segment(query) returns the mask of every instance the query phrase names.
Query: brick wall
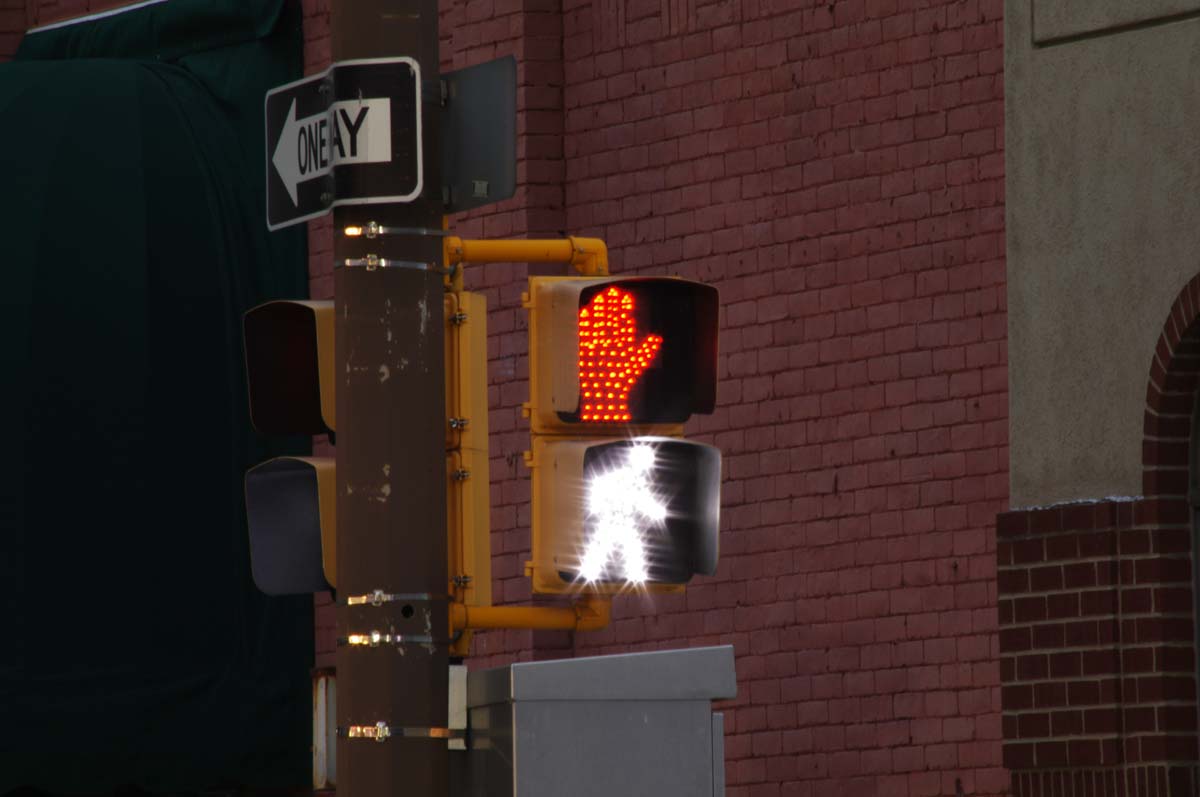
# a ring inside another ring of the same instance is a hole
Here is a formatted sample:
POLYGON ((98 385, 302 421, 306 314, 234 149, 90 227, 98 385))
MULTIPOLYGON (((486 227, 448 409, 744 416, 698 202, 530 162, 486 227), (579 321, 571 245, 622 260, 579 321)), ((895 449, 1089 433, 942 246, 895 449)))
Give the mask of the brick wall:
POLYGON ((1200 771, 1177 768, 1170 771, 1160 765, 1132 766, 1123 769, 1082 769, 1032 772, 1020 771, 1013 773, 1014 793, 1028 797, 1062 797, 1066 795, 1085 795, 1089 797, 1108 797, 1117 795, 1135 797, 1171 797, 1190 796, 1199 793, 1195 784, 1200 783, 1200 771))
MULTIPOLYGON (((1119 794, 1114 785, 1149 775, 1181 784, 1169 795, 1195 795, 1189 773, 1197 760, 1195 663, 1193 649, 1190 511, 1182 499, 1154 498, 1121 502, 1110 501, 1008 513, 1000 516, 998 549, 1004 725, 1004 763, 1014 772, 1034 779, 1061 770, 1093 777, 1105 786, 1100 795, 1119 794)), ((1020 796, 1069 794, 1065 791, 1017 788, 1020 796)))
MULTIPOLYGON (((1002 762, 994 518, 1008 499, 1003 205, 1002 0, 838 0, 819 4, 805 0, 443 0, 442 61, 448 69, 511 53, 519 59, 519 189, 514 199, 452 222, 463 235, 593 234, 608 240, 616 273, 675 273, 719 285, 723 302, 719 405, 716 414, 691 423, 690 435, 723 448, 725 467, 721 569, 677 598, 619 600, 610 630, 587 635, 479 634, 472 664, 484 666, 520 658, 725 643, 736 648, 740 696, 725 707, 730 797, 781 795, 999 795, 1010 787, 1002 762)), ((521 566, 528 554, 529 482, 519 456, 528 441, 519 408, 527 393, 525 318, 518 305, 528 267, 506 263, 472 270, 469 284, 489 295, 494 594, 506 603, 531 599, 521 566)), ((327 0, 303 0, 307 72, 323 70, 330 60, 327 0)), ((309 224, 312 296, 330 296, 332 233, 327 221, 309 224)), ((332 662, 332 617, 326 599, 317 616, 319 665, 332 662)), ((30 3, 32 25, 69 4, 30 3)), ((0 15, 0 48, 13 21, 0 15)))
POLYGON ((0 62, 9 61, 16 51, 22 36, 27 27, 26 8, 26 0, 0 0, 0 62))
MULTIPOLYGON (((20 33, 26 29, 74 18, 97 12, 132 4, 140 0, 0 0, 0 14, 4 14, 4 9, 24 10, 24 22, 21 27, 20 33)), ((0 22, 0 33, 4 26, 0 22)))
MULTIPOLYGON (((720 643, 736 646, 740 692, 726 708, 729 795, 996 795, 1009 788, 1001 763, 994 518, 1007 498, 1001 0, 912 4, 891 0, 843 0, 826 4, 757 0, 594 0, 446 0, 443 4, 443 67, 459 67, 509 52, 519 58, 518 196, 452 223, 463 235, 595 234, 609 241, 615 272, 678 274, 718 284, 723 301, 719 408, 690 426, 692 437, 719 445, 726 456, 721 568, 677 598, 619 600, 611 630, 581 637, 510 632, 478 635, 473 663, 484 666, 519 658, 720 643)), ((528 268, 508 264, 476 268, 468 279, 489 298, 495 595, 507 603, 531 599, 521 567, 528 554, 529 483, 519 455, 528 444, 518 407, 527 394, 525 318, 518 305, 528 268)), ((328 0, 304 0, 307 72, 329 64, 328 0)), ((328 222, 309 224, 312 296, 330 296, 331 231, 328 222)), ((318 664, 332 661, 332 620, 327 603, 318 610, 318 664)))
MULTIPOLYGON (((442 5, 444 69, 512 52, 519 62, 519 189, 515 199, 452 223, 463 235, 595 234, 609 241, 615 272, 672 273, 716 283, 723 293, 719 410, 691 424, 691 436, 720 446, 726 456, 721 568, 677 598, 619 600, 611 630, 583 637, 497 632, 477 636, 473 666, 488 666, 519 658, 726 643, 736 648, 740 695, 726 707, 729 795, 990 795, 1007 793, 1010 778, 1001 766, 994 518, 1007 498, 1001 1, 912 5, 884 0, 830 3, 676 0, 640 4, 621 0, 446 0, 442 5)), ((519 408, 527 393, 525 318, 518 305, 528 268, 506 264, 476 268, 468 279, 489 298, 494 589, 501 602, 530 600, 522 565, 528 555, 529 483, 519 456, 528 443, 519 408)), ((311 70, 328 59, 325 9, 306 0, 311 70)), ((310 224, 315 264, 328 262, 328 230, 310 224)), ((328 272, 314 267, 313 295, 329 295, 328 272)))
POLYGON ((1196 795, 1200 789, 1198 772, 1196 655, 1193 583, 1193 520, 1188 498, 1193 413, 1200 381, 1200 280, 1198 276, 1181 290, 1163 327, 1149 370, 1143 444, 1143 496, 1136 500, 1110 500, 1001 514, 998 523, 999 602, 1005 763, 1014 771, 1017 795, 1066 795, 1074 777, 1098 794, 1196 795))
POLYGON ((719 643, 735 645, 740 692, 727 712, 727 770, 730 795, 973 795, 1005 793, 1010 781, 1000 762, 999 684, 993 523, 1007 496, 1001 2, 803 2, 668 0, 657 3, 569 0, 564 4, 567 227, 607 239, 616 271, 677 274, 718 284, 723 303, 719 410, 689 426, 693 437, 719 445, 725 456, 722 563, 716 578, 700 580, 681 598, 619 602, 612 630, 578 638, 578 653, 719 643))

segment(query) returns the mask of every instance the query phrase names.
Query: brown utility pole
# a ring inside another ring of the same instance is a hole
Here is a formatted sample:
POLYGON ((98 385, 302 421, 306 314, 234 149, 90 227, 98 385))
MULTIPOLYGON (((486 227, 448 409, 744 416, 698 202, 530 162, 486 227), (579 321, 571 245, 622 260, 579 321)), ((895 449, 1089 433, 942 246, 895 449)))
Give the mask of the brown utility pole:
POLYGON ((338 497, 337 720, 341 733, 337 746, 339 797, 443 797, 447 794, 448 744, 441 734, 448 721, 448 632, 443 304, 441 187, 437 3, 432 0, 335 0, 331 8, 333 60, 409 56, 421 65, 424 194, 411 203, 349 206, 334 208, 338 497), (393 229, 434 232, 351 238, 342 233, 346 227, 372 221, 393 229), (343 644, 348 635, 391 634, 392 643, 373 646, 343 644), (390 261, 386 268, 363 265, 369 254, 390 261))

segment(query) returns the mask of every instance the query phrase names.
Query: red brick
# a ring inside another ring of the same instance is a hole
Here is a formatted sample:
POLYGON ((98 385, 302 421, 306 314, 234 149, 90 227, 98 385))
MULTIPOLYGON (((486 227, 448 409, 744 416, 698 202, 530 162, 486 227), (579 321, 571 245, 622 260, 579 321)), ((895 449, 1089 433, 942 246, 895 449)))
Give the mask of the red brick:
MULTIPOLYGON (((443 61, 458 67, 500 51, 517 53, 521 71, 518 199, 452 220, 452 227, 506 236, 563 231, 606 237, 616 270, 680 274, 716 281, 726 298, 719 412, 688 427, 722 445, 726 458, 721 569, 715 579, 699 579, 669 615, 662 600, 617 599, 619 630, 571 640, 576 653, 615 652, 634 645, 675 646, 730 640, 737 645, 744 697, 767 710, 727 713, 730 793, 739 795, 788 793, 891 794, 953 794, 956 777, 972 795, 1001 792, 998 704, 945 686, 970 683, 972 695, 998 689, 997 651, 1030 647, 1032 634, 997 629, 996 537, 1029 533, 1026 515, 995 521, 1008 500, 1003 239, 1001 34, 998 5, 939 3, 917 9, 887 0, 808 5, 746 3, 622 4, 623 19, 573 4, 547 11, 536 5, 443 3, 443 61), (870 726, 868 707, 881 718, 949 712, 923 748, 898 735, 907 722, 870 726)), ((488 266, 467 276, 490 289, 494 437, 493 539, 503 596, 524 601, 529 589, 519 570, 528 549, 528 476, 503 458, 526 447, 518 408, 526 393, 527 362, 518 304, 524 268, 488 266)), ((327 6, 306 0, 308 69, 328 63, 327 6)), ((484 664, 532 654, 529 633, 478 636, 484 664)), ((1005 547, 1015 561, 1044 562, 1048 547, 1005 547)), ((1010 570, 1009 586, 1026 584, 1029 575, 1010 570)), ((330 290, 322 272, 313 292, 330 290)))

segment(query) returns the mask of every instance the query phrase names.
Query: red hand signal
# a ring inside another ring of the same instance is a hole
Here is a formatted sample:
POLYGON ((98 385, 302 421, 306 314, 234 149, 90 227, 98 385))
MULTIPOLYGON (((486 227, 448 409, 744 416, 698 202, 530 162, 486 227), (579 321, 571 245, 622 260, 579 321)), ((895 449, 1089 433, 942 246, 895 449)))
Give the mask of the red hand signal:
POLYGON ((595 422, 622 422, 631 420, 628 404, 628 394, 659 351, 663 342, 660 336, 651 334, 639 345, 635 344, 637 330, 634 315, 634 297, 614 286, 597 294, 589 304, 579 310, 579 373, 581 400, 580 420, 595 422))

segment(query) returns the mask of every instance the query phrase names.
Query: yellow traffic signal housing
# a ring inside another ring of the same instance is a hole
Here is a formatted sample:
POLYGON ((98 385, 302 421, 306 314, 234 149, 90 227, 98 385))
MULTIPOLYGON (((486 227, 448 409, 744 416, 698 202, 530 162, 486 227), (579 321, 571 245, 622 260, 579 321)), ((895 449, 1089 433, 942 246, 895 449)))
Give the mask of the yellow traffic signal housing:
POLYGON ((719 295, 714 287, 671 277, 532 277, 525 303, 530 312, 530 400, 526 408, 531 421, 532 445, 527 460, 532 469, 532 559, 527 568, 535 592, 611 594, 635 589, 651 592, 677 592, 695 574, 715 571, 718 551, 720 452, 713 447, 677 439, 691 414, 712 413, 715 403, 719 295))
POLYGON ((250 540, 252 578, 261 591, 271 596, 321 591, 336 587, 336 489, 334 460, 326 457, 278 457, 251 468, 245 476, 245 490, 250 540))
POLYGON ((712 413, 715 402, 718 308, 718 293, 712 286, 675 278, 641 277, 618 278, 533 277, 525 304, 530 312, 530 399, 528 410, 533 434, 612 434, 618 432, 681 434, 683 422, 694 413, 712 413))
POLYGON ((336 410, 334 383, 334 313, 332 301, 284 301, 267 302, 252 309, 244 315, 244 342, 252 423, 260 433, 269 435, 320 434, 335 430, 336 410))
MULTIPOLYGON (((489 502, 489 474, 486 298, 481 294, 460 291, 445 294, 447 399, 448 575, 453 602, 471 606, 490 606, 492 595, 489 502)), ((452 655, 467 655, 471 633, 467 630, 451 644, 452 655)))
MULTIPOLYGON (((482 295, 458 291, 446 294, 446 408, 448 487, 449 586, 456 601, 475 607, 491 602, 487 378, 486 300, 482 295)), ((324 590, 336 585, 336 469, 332 458, 283 457, 258 465, 247 473, 245 482, 254 581, 267 594, 290 594, 324 590)), ((333 303, 328 301, 272 301, 248 311, 244 318, 245 349, 252 422, 263 434, 319 434, 335 430, 334 349, 333 303)), ((455 653, 465 654, 470 634, 464 634, 455 644, 455 653)))
MULTIPOLYGON (((334 459, 319 457, 278 457, 249 469, 244 480, 253 578, 260 590, 269 595, 296 594, 326 590, 336 586, 336 488, 334 459)), ((258 432, 269 435, 323 434, 334 431, 336 414, 333 379, 334 347, 333 303, 329 301, 271 301, 253 308, 243 316, 243 332, 251 419, 258 432)))

